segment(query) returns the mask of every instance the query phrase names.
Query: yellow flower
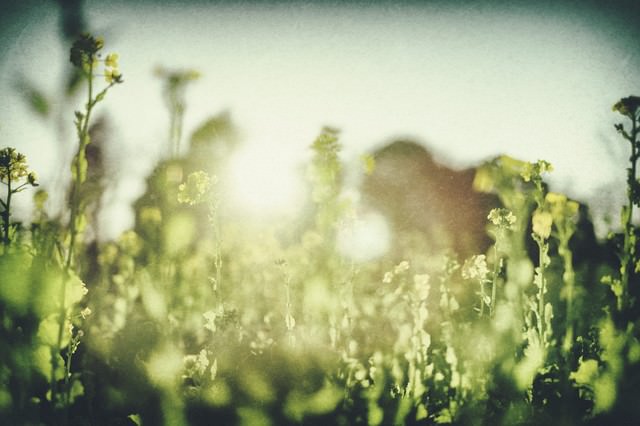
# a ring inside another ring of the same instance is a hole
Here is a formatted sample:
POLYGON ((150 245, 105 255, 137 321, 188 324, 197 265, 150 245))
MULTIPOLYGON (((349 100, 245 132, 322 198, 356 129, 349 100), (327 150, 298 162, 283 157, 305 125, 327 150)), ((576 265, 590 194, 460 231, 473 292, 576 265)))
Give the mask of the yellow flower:
POLYGON ((212 180, 207 173, 203 171, 199 171, 189 174, 186 182, 179 185, 177 198, 179 203, 193 205, 204 202, 211 187, 217 180, 215 175, 212 180))
POLYGON ((105 66, 112 68, 118 68, 118 63, 119 55, 116 53, 111 53, 106 56, 105 61, 105 66))
POLYGON ((567 202, 566 209, 571 216, 572 214, 572 216, 578 213, 579 209, 579 203, 571 200, 567 202))
POLYGON ((142 224, 157 225, 162 222, 162 214, 161 210, 155 207, 143 207, 140 211, 140 221, 142 224))
POLYGON ((547 203, 554 204, 563 204, 567 201, 567 197, 565 195, 558 193, 552 192, 548 192, 550 193, 547 193, 545 198, 547 202, 547 203))
POLYGON ((376 162, 374 156, 370 154, 365 154, 361 156, 362 165, 363 165, 364 172, 368 177, 372 174, 375 169, 376 162))
POLYGON ((546 240, 550 236, 553 219, 552 215, 549 213, 544 211, 536 210, 533 215, 532 219, 533 229, 534 234, 546 240))
POLYGON ((565 195, 553 192, 548 192, 545 198, 546 203, 549 204, 553 218, 556 223, 562 223, 566 219, 572 219, 578 213, 579 207, 579 203, 567 199, 565 195))
POLYGON ((623 115, 625 115, 633 118, 637 110, 640 109, 640 97, 636 96, 631 96, 623 98, 619 101, 613 106, 612 110, 618 112, 623 115))
POLYGON ((114 82, 118 82, 121 76, 121 73, 116 69, 106 69, 105 71, 104 78, 105 76, 105 81, 110 84, 114 82))

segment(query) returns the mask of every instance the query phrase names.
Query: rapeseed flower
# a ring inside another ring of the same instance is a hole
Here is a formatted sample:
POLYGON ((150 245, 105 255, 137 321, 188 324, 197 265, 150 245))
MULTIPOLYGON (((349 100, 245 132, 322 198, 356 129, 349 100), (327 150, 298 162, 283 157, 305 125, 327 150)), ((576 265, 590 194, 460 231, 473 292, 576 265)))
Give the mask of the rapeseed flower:
POLYGON ((553 220, 553 216, 549 212, 537 210, 535 211, 532 218, 533 232, 534 234, 543 239, 548 239, 551 232, 551 228, 553 220))

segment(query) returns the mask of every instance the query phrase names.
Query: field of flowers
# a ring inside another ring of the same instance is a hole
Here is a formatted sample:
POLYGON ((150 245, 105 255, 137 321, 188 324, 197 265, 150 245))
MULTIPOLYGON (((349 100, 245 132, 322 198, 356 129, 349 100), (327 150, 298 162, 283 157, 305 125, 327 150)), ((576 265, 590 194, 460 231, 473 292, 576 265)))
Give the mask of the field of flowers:
MULTIPOLYGON (((415 424, 514 425, 638 424, 640 420, 640 233, 632 219, 640 201, 640 187, 636 167, 640 152, 640 97, 624 97, 612 107, 622 121, 612 129, 629 148, 627 203, 605 242, 594 238, 587 207, 547 188, 544 178, 553 168, 547 161, 527 163, 503 155, 476 168, 473 190, 496 196, 496 206, 485 213, 489 245, 464 258, 449 247, 433 246, 417 231, 397 232, 386 255, 358 262, 338 249, 337 239, 358 225, 360 211, 343 196, 344 166, 340 160, 340 133, 325 127, 310 145, 312 156, 305 173, 309 196, 306 212, 293 222, 266 224, 249 223, 227 210, 228 187, 217 173, 234 138, 225 116, 213 117, 192 133, 185 150, 180 147, 186 87, 197 79, 197 72, 160 69, 169 113, 169 155, 148 176, 146 193, 135 203, 135 225, 114 241, 98 242, 93 238, 101 191, 101 167, 91 154, 95 111, 126 83, 118 67, 118 54, 105 52, 102 38, 85 35, 74 43, 69 53, 85 100, 75 113, 76 147, 64 214, 51 218, 44 207, 47 197, 24 155, 9 146, 0 149, 0 424, 15 425, 317 425, 390 425, 415 424), (35 207, 29 222, 16 221, 11 211, 16 197, 33 197, 35 207)), ((364 154, 362 172, 365 177, 376 173, 376 155, 364 154)))

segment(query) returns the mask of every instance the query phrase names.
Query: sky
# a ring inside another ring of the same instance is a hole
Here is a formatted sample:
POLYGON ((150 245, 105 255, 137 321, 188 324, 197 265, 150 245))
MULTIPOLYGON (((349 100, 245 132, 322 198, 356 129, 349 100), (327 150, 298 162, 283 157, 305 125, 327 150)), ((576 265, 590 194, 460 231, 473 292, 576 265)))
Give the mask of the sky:
MULTIPOLYGON (((166 148, 167 114, 161 96, 161 83, 152 73, 155 66, 197 69, 203 76, 187 91, 186 134, 207 117, 227 110, 242 132, 247 160, 237 162, 246 189, 262 184, 261 194, 284 185, 283 181, 309 154, 308 147, 324 125, 340 128, 344 162, 355 164, 359 155, 400 137, 412 138, 430 148, 438 159, 454 167, 469 167, 502 152, 525 160, 548 159, 556 168, 549 180, 553 189, 590 203, 594 214, 601 215, 623 200, 627 148, 612 128, 620 118, 610 108, 619 98, 640 92, 640 7, 633 1, 345 2, 164 2, 84 1, 84 14, 89 28, 106 39, 105 52, 118 51, 125 84, 114 88, 98 111, 109 116, 113 188, 105 217, 110 237, 132 223, 130 204, 144 189, 143 178, 166 148)), ((48 94, 55 107, 64 103, 59 91, 68 67, 68 48, 59 33, 60 11, 55 1, 31 0, 0 6, 0 146, 14 146, 26 154, 44 182, 60 174, 74 147, 72 117, 41 119, 30 113, 18 81, 28 81, 48 94)))

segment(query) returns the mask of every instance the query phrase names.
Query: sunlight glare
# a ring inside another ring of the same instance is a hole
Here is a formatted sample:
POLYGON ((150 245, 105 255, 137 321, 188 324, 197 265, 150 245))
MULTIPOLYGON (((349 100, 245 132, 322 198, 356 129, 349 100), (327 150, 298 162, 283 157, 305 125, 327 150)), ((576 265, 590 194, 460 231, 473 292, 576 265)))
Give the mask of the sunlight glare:
POLYGON ((297 172, 298 160, 292 155, 283 150, 279 150, 271 144, 263 144, 258 146, 254 145, 245 146, 233 155, 229 164, 229 196, 233 206, 243 213, 262 216, 267 215, 295 214, 301 209, 303 198, 302 176, 297 172))
POLYGON ((356 219, 353 224, 340 230, 337 239, 337 244, 339 252, 343 255, 357 262, 363 262, 374 259, 386 253, 389 248, 391 237, 391 232, 386 220, 381 214, 372 212, 363 214, 360 218, 356 219))

